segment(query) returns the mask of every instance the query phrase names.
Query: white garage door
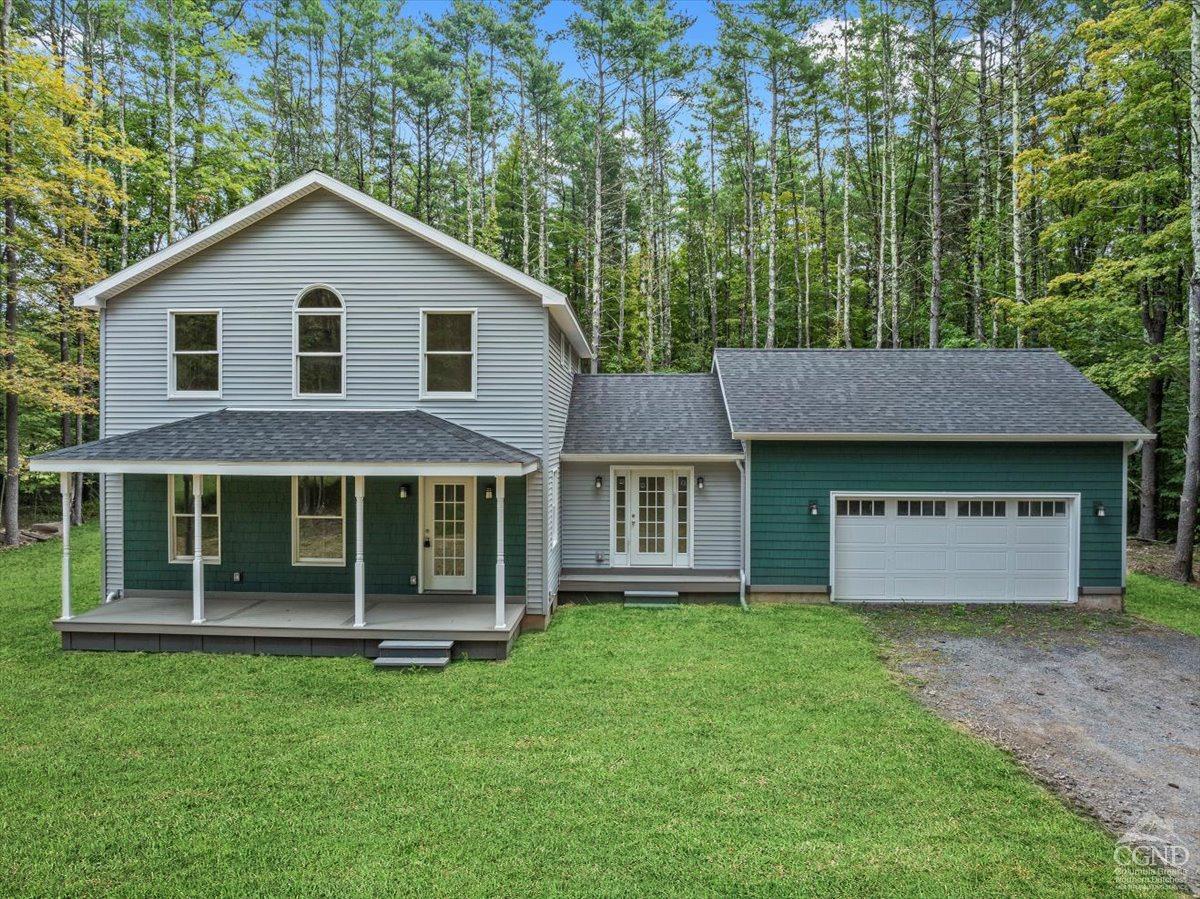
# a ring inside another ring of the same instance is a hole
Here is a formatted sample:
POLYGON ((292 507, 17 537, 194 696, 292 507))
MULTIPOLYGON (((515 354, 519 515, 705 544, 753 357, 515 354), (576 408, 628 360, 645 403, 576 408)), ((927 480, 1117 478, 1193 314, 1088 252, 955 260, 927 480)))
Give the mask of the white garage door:
POLYGON ((834 596, 835 600, 935 602, 1029 602, 1068 601, 1071 589, 1074 500, 1068 498, 921 496, 836 498, 834 522, 834 596))

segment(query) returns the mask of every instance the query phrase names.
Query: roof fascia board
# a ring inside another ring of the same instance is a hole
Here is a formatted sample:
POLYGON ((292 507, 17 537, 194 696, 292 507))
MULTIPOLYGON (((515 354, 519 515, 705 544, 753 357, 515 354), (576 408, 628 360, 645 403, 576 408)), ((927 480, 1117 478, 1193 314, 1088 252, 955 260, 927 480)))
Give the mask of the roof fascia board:
POLYGON ((175 461, 39 459, 30 459, 30 471, 117 474, 204 474, 258 476, 316 475, 337 476, 405 476, 416 477, 424 475, 453 476, 523 476, 536 470, 539 463, 433 463, 347 462, 279 462, 175 461))
POLYGON ((560 455, 561 461, 572 462, 644 462, 667 461, 699 461, 704 462, 727 461, 736 461, 743 458, 743 454, 739 453, 576 453, 564 453, 560 455))
POLYGON ((769 440, 807 442, 889 441, 894 442, 1118 442, 1154 438, 1145 434, 993 434, 975 433, 953 434, 932 434, 893 432, 856 433, 852 432, 756 432, 737 431, 732 435, 738 440, 769 440))

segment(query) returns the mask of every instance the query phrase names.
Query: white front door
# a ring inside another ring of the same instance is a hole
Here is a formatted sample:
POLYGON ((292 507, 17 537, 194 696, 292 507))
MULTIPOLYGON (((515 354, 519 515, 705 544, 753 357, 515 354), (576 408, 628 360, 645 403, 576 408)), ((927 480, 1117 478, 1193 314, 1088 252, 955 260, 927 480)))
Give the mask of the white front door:
POLYGON ((475 478, 424 478, 423 483, 423 497, 424 515, 422 541, 423 590, 444 590, 473 592, 475 588, 475 478))
POLYGON ((673 476, 670 470, 635 470, 630 473, 633 501, 630 508, 630 564, 641 566, 669 566, 674 563, 675 529, 673 476))

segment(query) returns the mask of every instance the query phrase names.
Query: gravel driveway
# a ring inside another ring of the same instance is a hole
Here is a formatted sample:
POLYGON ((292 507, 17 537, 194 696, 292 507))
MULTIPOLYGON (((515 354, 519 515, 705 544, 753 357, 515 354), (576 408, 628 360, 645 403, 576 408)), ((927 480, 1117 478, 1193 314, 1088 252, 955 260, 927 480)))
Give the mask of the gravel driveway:
POLYGON ((1191 856, 1184 869, 1188 886, 1200 896, 1200 639, 1123 616, 1028 610, 887 609, 864 612, 883 637, 890 663, 911 682, 920 701, 938 714, 1011 751, 1037 777, 1068 800, 1095 816, 1119 838, 1150 812, 1170 823, 1191 856))

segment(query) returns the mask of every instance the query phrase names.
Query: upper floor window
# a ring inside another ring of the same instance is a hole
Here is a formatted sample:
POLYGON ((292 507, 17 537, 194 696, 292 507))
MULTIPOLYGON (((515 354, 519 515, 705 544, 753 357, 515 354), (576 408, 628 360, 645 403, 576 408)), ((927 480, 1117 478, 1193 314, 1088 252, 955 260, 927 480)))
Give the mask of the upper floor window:
POLYGON ((220 312, 213 310, 198 311, 172 311, 169 316, 170 366, 170 395, 219 396, 221 388, 221 367, 220 312))
POLYGON ((295 311, 294 336, 294 382, 297 396, 338 396, 344 394, 344 367, 345 345, 344 322, 345 309, 341 298, 330 288, 318 286, 306 290, 297 301, 295 311))
POLYGON ((474 398, 476 374, 476 331, 474 310, 423 310, 421 325, 421 397, 458 398, 474 398))

